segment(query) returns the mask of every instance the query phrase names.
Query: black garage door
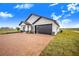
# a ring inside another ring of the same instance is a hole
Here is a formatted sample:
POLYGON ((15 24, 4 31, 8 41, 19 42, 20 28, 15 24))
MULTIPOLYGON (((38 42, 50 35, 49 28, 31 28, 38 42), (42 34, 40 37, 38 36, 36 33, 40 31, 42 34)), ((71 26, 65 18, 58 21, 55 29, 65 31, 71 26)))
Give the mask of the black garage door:
POLYGON ((36 25, 35 28, 35 33, 46 34, 51 34, 52 32, 52 25, 50 24, 46 24, 44 25, 36 25))

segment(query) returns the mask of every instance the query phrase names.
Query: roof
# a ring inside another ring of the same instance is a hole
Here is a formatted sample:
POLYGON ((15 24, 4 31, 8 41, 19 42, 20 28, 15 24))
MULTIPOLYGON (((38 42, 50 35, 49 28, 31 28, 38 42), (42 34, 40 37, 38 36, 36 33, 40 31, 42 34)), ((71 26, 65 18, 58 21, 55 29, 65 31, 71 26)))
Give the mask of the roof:
POLYGON ((24 22, 22 21, 18 24, 20 25, 24 22))
POLYGON ((32 23, 34 24, 39 20, 42 18, 44 18, 48 20, 52 21, 59 26, 60 26, 57 21, 50 18, 49 18, 42 16, 32 13, 31 13, 25 21, 21 21, 19 25, 22 25, 20 24, 25 23, 27 25, 32 25, 28 22, 27 21, 32 15, 39 16, 39 18, 34 22, 32 23))
POLYGON ((27 25, 32 25, 28 22, 21 21, 19 25, 21 25, 23 23, 27 25))
POLYGON ((42 16, 32 13, 31 13, 25 21, 26 23, 27 21, 32 15, 39 16, 39 17, 33 24, 37 22, 39 20, 41 19, 39 18, 44 18, 48 20, 52 21, 59 26, 60 26, 57 21, 46 17, 42 16))
POLYGON ((32 25, 28 22, 23 22, 27 25, 32 25))

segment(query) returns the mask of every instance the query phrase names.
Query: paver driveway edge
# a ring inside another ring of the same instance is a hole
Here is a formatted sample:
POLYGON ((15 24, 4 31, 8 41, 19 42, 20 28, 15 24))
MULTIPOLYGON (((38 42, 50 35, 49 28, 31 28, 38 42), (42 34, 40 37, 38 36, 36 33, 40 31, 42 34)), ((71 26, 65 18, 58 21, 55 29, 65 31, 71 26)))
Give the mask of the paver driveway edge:
POLYGON ((45 48, 46 48, 53 38, 54 37, 52 37, 43 48, 39 54, 37 55, 41 56, 40 55, 45 48))

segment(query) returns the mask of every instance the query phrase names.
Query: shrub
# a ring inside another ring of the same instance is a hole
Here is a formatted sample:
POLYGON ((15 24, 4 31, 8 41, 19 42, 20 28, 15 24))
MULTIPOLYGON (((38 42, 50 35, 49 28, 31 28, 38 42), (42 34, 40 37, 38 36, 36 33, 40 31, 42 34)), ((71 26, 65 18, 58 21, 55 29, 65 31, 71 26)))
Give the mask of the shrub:
POLYGON ((19 26, 18 28, 17 26, 16 29, 19 33, 20 29, 19 26))

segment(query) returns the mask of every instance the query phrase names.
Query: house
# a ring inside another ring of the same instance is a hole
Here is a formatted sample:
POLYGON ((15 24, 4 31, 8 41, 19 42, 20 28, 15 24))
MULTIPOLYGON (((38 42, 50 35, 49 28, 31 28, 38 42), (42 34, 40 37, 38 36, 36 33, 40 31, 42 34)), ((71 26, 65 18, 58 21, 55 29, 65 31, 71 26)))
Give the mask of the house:
POLYGON ((21 21, 19 25, 21 30, 23 31, 36 33, 47 34, 49 34, 56 35, 59 30, 59 26, 60 27, 58 23, 55 21, 57 20, 55 20, 41 16, 34 14, 30 14, 28 18, 24 21, 21 21))

